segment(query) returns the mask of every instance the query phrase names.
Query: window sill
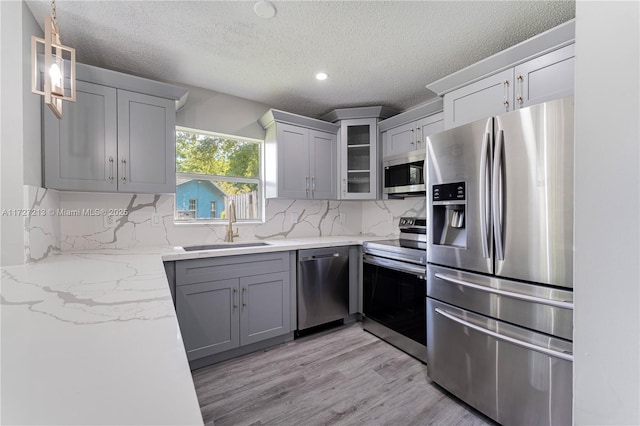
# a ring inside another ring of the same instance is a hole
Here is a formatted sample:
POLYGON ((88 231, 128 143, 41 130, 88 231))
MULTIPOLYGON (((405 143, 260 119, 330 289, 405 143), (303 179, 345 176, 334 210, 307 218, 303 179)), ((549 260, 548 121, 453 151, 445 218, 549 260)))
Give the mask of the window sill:
MULTIPOLYGON (((198 222, 174 221, 173 224, 178 227, 187 226, 185 227, 198 226, 220 226, 227 227, 229 222, 224 222, 218 221, 212 222, 200 221, 198 222)), ((232 227, 241 227, 249 225, 260 225, 266 222, 263 220, 253 220, 251 221, 233 222, 232 227)))

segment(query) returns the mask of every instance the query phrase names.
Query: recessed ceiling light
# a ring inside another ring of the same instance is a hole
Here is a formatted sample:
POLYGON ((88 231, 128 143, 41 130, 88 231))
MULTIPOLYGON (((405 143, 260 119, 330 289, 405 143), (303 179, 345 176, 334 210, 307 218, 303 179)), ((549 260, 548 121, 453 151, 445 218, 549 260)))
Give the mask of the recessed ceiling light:
POLYGON ((260 0, 255 3, 254 8, 254 12, 260 17, 267 19, 273 18, 276 14, 276 9, 274 5, 270 1, 264 0, 260 0))
POLYGON ((323 72, 318 72, 315 76, 316 79, 320 81, 323 81, 327 79, 329 75, 323 72))

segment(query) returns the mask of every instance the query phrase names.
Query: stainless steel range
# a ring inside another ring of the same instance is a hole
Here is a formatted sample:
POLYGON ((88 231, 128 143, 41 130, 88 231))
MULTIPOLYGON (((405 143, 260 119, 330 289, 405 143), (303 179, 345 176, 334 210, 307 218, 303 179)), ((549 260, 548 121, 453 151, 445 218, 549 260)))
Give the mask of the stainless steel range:
POLYGON ((363 246, 363 328, 426 363, 426 264, 426 218, 404 217, 399 220, 400 234, 399 239, 365 242, 363 246))

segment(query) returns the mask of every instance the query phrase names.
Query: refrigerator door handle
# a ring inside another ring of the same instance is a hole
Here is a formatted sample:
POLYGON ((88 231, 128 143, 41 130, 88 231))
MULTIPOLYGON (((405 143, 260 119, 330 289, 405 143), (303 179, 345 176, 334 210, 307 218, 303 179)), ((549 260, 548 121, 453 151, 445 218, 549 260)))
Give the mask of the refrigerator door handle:
POLYGON ((496 339, 508 342, 524 348, 542 353, 546 355, 568 361, 573 362, 573 353, 562 352, 536 345, 525 341, 501 334, 477 325, 471 323, 449 313, 444 311, 439 308, 435 308, 435 312, 440 315, 463 326, 468 327, 483 334, 488 335, 496 339))
POLYGON ((434 277, 453 283, 481 291, 529 302, 542 304, 565 309, 573 310, 573 303, 564 301, 555 300, 518 293, 494 288, 469 282, 437 272, 434 277))
POLYGON ((504 134, 503 130, 498 130, 497 140, 494 155, 492 185, 492 208, 494 236, 496 251, 496 260, 504 260, 504 253, 502 229, 502 225, 503 219, 502 215, 503 205, 502 182, 502 164, 503 156, 502 154, 504 142, 504 134))
MULTIPOLYGON (((483 139, 483 144, 481 149, 480 166, 480 173, 479 180, 480 186, 479 190, 480 206, 480 215, 482 248, 483 258, 490 258, 488 235, 489 235, 490 225, 489 215, 487 209, 489 203, 488 196, 488 188, 490 181, 489 156, 488 152, 490 148, 491 132, 487 131, 483 139)), ((486 126, 489 127, 491 123, 489 121, 486 126)))

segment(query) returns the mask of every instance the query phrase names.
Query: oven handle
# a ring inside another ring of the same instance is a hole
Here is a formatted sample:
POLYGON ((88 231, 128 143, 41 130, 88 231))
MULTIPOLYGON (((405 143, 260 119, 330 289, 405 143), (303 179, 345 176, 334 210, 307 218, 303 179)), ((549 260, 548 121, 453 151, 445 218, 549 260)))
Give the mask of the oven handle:
POLYGON ((416 266, 402 262, 392 260, 363 254, 363 262, 371 265, 383 267, 406 273, 414 275, 421 279, 425 279, 426 271, 424 267, 416 266))
POLYGON ((497 339, 505 341, 524 348, 532 350, 557 358, 568 361, 573 362, 573 354, 571 353, 562 352, 540 346, 504 335, 468 322, 438 308, 435 308, 435 312, 454 322, 477 331, 483 334, 488 335, 497 339))
POLYGON ((573 310, 573 303, 570 302, 554 300, 528 295, 507 291, 472 283, 462 280, 440 273, 436 273, 435 277, 449 282, 471 288, 478 290, 503 296, 530 302, 538 303, 560 308, 569 309, 573 310))

